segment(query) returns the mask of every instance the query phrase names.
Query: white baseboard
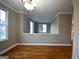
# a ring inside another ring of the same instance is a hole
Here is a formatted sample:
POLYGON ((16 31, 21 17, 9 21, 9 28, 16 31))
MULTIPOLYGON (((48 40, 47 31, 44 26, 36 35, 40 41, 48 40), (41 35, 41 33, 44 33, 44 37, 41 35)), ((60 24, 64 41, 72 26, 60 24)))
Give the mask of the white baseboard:
POLYGON ((1 52, 0 51, 0 55, 1 55, 6 52, 17 46, 17 44, 14 44, 14 45, 6 49, 1 52))
POLYGON ((72 46, 72 44, 47 44, 35 43, 17 43, 17 45, 36 45, 47 46, 72 46))
POLYGON ((35 45, 48 46, 72 46, 72 44, 48 44, 42 43, 44 44, 38 43, 18 43, 6 49, 1 52, 0 51, 0 55, 1 55, 6 52, 15 47, 18 45, 35 45))

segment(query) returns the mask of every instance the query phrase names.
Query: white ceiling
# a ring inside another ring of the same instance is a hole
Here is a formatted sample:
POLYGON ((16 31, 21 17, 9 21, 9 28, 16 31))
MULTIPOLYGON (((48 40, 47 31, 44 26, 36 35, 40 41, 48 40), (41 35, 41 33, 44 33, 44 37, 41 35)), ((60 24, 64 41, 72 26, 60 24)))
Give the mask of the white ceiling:
MULTIPOLYGON (((37 2, 37 6, 33 11, 29 12, 31 16, 32 19, 37 22, 44 23, 50 23, 53 19, 53 18, 56 14, 58 12, 72 12, 73 8, 72 7, 72 0, 33 0, 36 4, 37 2)), ((24 9, 22 2, 22 0, 1 0, 3 1, 9 5, 14 8, 18 11, 23 11, 24 9)))

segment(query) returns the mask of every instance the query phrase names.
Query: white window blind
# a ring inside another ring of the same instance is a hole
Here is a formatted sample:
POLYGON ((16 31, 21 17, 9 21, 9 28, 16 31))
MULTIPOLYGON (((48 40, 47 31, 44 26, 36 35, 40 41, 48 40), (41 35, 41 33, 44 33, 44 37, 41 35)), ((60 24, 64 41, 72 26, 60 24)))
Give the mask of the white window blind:
POLYGON ((8 38, 8 23, 7 16, 7 12, 1 9, 0 10, 0 41, 7 40, 8 38))

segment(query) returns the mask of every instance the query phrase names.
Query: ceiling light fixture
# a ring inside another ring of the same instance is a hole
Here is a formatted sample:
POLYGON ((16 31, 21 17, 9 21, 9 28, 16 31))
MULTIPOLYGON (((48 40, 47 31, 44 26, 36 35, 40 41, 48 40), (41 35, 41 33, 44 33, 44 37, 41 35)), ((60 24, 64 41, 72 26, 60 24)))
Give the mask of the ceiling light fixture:
POLYGON ((37 8, 37 4, 35 3, 31 0, 22 0, 23 2, 24 7, 28 10, 30 11, 34 9, 36 6, 37 8))

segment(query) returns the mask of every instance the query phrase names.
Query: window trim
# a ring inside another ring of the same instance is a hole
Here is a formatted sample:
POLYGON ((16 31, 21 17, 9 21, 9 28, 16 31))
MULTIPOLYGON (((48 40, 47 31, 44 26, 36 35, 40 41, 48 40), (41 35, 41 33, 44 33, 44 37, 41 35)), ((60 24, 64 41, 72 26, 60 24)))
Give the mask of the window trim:
POLYGON ((0 10, 2 10, 6 12, 6 17, 7 23, 6 34, 6 38, 5 39, 1 39, 0 42, 8 40, 8 28, 9 30, 8 25, 8 17, 9 19, 8 14, 9 14, 8 10, 4 9, 5 8, 0 7, 0 10))

